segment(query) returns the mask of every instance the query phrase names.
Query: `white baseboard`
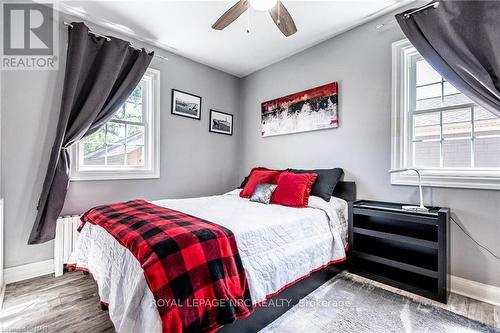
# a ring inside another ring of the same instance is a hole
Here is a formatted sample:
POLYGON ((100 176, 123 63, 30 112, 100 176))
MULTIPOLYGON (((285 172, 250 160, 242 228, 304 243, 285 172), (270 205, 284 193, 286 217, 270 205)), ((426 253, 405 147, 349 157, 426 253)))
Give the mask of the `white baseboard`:
POLYGON ((2 285, 0 285, 0 313, 2 312, 4 296, 5 294, 6 285, 4 284, 2 285))
POLYGON ((43 261, 22 265, 13 267, 5 268, 4 271, 4 280, 6 285, 12 283, 36 277, 49 274, 54 273, 54 262, 53 258, 48 260, 43 261))
POLYGON ((455 276, 451 276, 450 288, 451 292, 472 298, 480 301, 498 306, 500 306, 500 287, 489 285, 455 276))

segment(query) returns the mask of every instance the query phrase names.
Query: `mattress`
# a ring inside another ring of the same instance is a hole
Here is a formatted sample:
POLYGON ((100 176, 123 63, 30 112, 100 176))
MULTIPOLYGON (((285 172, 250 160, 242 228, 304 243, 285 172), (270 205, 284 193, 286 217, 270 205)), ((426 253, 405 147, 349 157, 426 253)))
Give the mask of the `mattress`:
MULTIPOLYGON (((333 196, 329 203, 318 197, 311 196, 308 208, 295 208, 257 203, 239 197, 239 190, 235 190, 223 195, 185 199, 173 199, 152 201, 154 204, 183 212, 221 225, 233 231, 248 281, 253 304, 258 304, 294 282, 327 265, 345 259, 345 250, 347 238, 347 202, 333 196)), ((98 285, 99 295, 102 301, 109 304, 109 314, 117 332, 161 332, 161 322, 153 296, 147 285, 142 269, 139 263, 128 250, 121 245, 101 227, 87 223, 82 230, 75 250, 72 254, 69 262, 92 273, 98 285)))

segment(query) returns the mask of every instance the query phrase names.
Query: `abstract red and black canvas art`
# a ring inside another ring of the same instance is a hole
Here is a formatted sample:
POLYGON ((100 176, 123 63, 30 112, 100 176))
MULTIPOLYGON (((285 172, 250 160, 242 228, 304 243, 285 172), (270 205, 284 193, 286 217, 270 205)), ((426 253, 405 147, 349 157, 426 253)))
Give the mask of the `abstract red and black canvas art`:
POLYGON ((338 90, 338 85, 336 81, 322 86, 303 91, 269 101, 263 102, 261 106, 261 113, 262 135, 263 137, 326 129, 338 127, 338 112, 337 108, 338 102, 337 94, 338 90))

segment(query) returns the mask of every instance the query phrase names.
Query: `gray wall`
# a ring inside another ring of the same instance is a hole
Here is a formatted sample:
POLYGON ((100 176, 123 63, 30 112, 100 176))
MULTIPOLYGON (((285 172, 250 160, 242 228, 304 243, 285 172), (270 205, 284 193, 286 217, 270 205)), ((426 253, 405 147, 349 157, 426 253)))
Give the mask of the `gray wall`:
MULTIPOLYGON (((94 205, 137 198, 153 199, 198 196, 221 193, 235 187, 238 182, 238 135, 239 79, 233 76, 178 56, 164 52, 159 53, 169 57, 168 61, 155 58, 150 67, 161 70, 161 178, 147 180, 88 181, 71 183, 62 214, 81 213, 94 205), (176 88, 202 96, 202 121, 171 115, 171 88, 176 88), (235 136, 227 136, 208 132, 209 108, 235 114, 235 136)), ((36 206, 48 160, 48 156, 55 134, 65 65, 61 62, 59 71, 7 71, 3 72, 2 117, 2 190, 5 200, 5 268, 53 258, 53 241, 40 245, 26 245, 36 213, 36 206)), ((65 59, 67 32, 61 21, 70 19, 61 16, 60 35, 60 59, 65 59)), ((97 31, 107 31, 96 27, 97 31)), ((135 45, 143 45, 137 41, 135 45)))
MULTIPOLYGON (((405 37, 395 24, 391 29, 379 32, 374 28, 377 24, 391 20, 390 15, 340 35, 244 78, 241 85, 241 108, 243 131, 242 146, 243 162, 240 168, 240 177, 244 176, 254 166, 312 168, 342 167, 346 173, 346 179, 356 180, 358 188, 358 198, 407 202, 418 202, 417 189, 413 187, 392 186, 387 172, 390 167, 391 125, 391 43, 405 37), (291 135, 263 138, 260 134, 260 103, 265 101, 333 81, 339 81, 339 128, 291 135)), ((500 191, 433 188, 425 190, 426 204, 451 207, 453 213, 478 240, 492 248, 496 253, 500 253, 500 191)), ((455 225, 451 226, 451 271, 453 275, 481 282, 500 286, 500 266, 498 261, 472 243, 455 225)))
MULTIPOLYGON (((81 213, 93 205, 135 198, 157 199, 217 194, 233 188, 253 165, 262 165, 272 167, 344 167, 346 178, 357 181, 359 198, 416 202, 418 198, 415 187, 391 186, 387 171, 390 167, 391 63, 391 43, 404 37, 397 27, 378 33, 374 25, 389 20, 387 16, 334 38, 240 80, 232 76, 172 54, 161 53, 169 57, 169 61, 155 59, 151 67, 161 70, 161 179, 145 180, 71 182, 63 214, 81 213), (267 138, 260 138, 260 102, 332 81, 339 81, 340 125, 338 129, 267 138), (203 113, 200 121, 170 115, 170 94, 173 87, 203 96, 203 113), (208 113, 209 107, 235 114, 235 137, 208 133, 208 113)), ((36 205, 55 132, 64 71, 53 72, 43 71, 4 72, 2 102, 2 179, 1 190, 5 199, 5 265, 10 267, 52 258, 52 242, 35 246, 26 245, 36 212, 36 205)), ((500 254, 500 191, 467 190, 434 188, 425 190, 426 204, 449 206, 457 217, 478 240, 500 254)), ((452 226, 452 273, 457 276, 500 286, 500 268, 497 261, 476 246, 454 226, 452 226)), ((66 33, 61 24, 61 59, 65 58, 66 33)))

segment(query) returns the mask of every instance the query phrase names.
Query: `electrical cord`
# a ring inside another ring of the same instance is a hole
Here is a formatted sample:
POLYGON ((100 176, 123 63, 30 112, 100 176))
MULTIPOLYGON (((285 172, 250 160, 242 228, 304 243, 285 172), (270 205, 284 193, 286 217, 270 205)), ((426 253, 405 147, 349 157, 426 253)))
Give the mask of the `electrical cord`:
POLYGON ((491 250, 487 247, 481 244, 477 241, 465 230, 463 226, 456 221, 455 220, 454 218, 450 216, 451 220, 461 229, 463 233, 467 236, 475 243, 480 247, 491 254, 493 257, 499 260, 500 260, 500 256, 497 255, 491 250))

